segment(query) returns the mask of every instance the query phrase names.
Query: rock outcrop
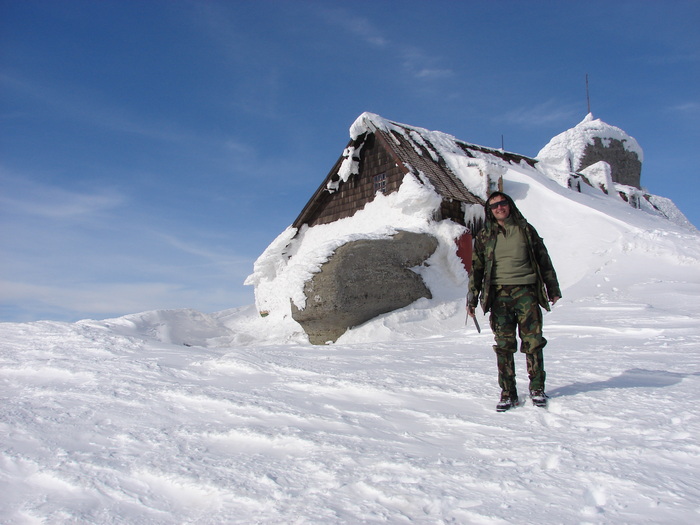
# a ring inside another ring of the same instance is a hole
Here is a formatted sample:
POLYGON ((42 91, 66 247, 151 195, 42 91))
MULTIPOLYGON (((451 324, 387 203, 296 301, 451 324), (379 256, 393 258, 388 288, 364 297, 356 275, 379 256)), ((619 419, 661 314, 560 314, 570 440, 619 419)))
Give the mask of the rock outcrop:
POLYGON ((353 241, 338 248, 317 274, 305 284, 304 291, 307 299, 305 307, 302 311, 292 304, 292 317, 303 327, 312 344, 324 344, 338 339, 348 328, 359 325, 377 316, 406 306, 421 298, 432 298, 431 293, 420 276, 410 269, 420 265, 434 253, 438 245, 437 239, 431 235, 402 231, 388 239, 372 239, 353 241))

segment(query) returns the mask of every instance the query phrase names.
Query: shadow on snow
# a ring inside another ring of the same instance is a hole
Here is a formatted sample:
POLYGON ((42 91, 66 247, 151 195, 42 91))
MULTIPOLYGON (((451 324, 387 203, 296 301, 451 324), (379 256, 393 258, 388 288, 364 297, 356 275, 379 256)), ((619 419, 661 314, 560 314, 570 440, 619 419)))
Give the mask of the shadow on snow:
POLYGON ((609 389, 632 388, 652 388, 667 387, 681 382, 684 378, 694 376, 700 376, 700 372, 690 373, 676 373, 659 370, 630 369, 615 377, 606 380, 587 383, 575 383, 548 391, 548 395, 553 398, 558 397, 574 395, 585 392, 589 392, 609 389))

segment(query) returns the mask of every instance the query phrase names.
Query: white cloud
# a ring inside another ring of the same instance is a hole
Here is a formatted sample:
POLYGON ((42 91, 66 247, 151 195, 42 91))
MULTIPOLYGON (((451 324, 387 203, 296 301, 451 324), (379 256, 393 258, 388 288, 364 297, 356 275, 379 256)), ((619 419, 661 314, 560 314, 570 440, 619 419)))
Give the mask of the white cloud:
POLYGON ((35 225, 20 224, 11 232, 22 239, 3 242, 8 249, 0 264, 0 272, 5 282, 0 282, 0 310, 4 320, 19 320, 45 318, 60 320, 76 320, 81 317, 112 316, 155 309, 192 308, 207 312, 253 303, 253 290, 243 286, 244 279, 252 270, 254 258, 241 256, 228 249, 156 232, 126 216, 121 223, 108 225, 116 231, 109 232, 103 229, 95 231, 45 231, 45 221, 35 225))
POLYGON ((354 15, 342 8, 336 9, 322 9, 320 13, 329 23, 341 27, 364 42, 374 47, 383 47, 388 46, 389 42, 378 28, 370 21, 366 18, 354 15))
POLYGON ((442 59, 438 57, 430 55, 420 48, 413 46, 404 46, 397 50, 401 56, 404 69, 408 74, 417 79, 428 80, 443 80, 454 75, 454 73, 451 69, 440 66, 442 59))
POLYGON ((662 55, 643 55, 636 60, 642 62, 655 66, 666 66, 671 65, 673 66, 681 64, 691 64, 690 67, 694 67, 694 63, 700 61, 700 53, 696 52, 689 52, 687 53, 682 52, 670 53, 662 55))
POLYGON ((245 257, 219 248, 201 244, 188 239, 186 240, 172 234, 161 233, 155 232, 156 236, 163 240, 169 246, 177 250, 205 261, 205 264, 213 265, 223 268, 239 268, 243 267, 251 269, 254 261, 254 257, 245 257))
POLYGON ((514 109, 496 117, 495 120, 504 122, 515 125, 542 126, 557 124, 570 125, 578 118, 583 118, 581 109, 570 104, 562 104, 554 99, 531 107, 523 107, 514 109))
POLYGON ((700 110, 700 102, 689 101, 691 102, 683 103, 672 106, 669 108, 671 111, 688 114, 698 113, 700 110))
POLYGON ((253 303, 252 291, 241 284, 252 269, 254 257, 239 256, 230 238, 208 231, 199 231, 186 223, 166 223, 148 207, 134 207, 126 195, 109 189, 71 190, 0 172, 0 183, 4 190, 0 196, 0 243, 3 253, 0 263, 0 313, 2 320, 29 320, 43 318, 74 320, 82 317, 111 316, 153 309, 186 308, 213 311, 253 303))
POLYGON ((415 75, 419 78, 434 79, 443 79, 454 76, 454 71, 447 69, 435 69, 425 68, 416 71, 415 75))
POLYGON ((194 135, 173 122, 168 121, 148 120, 129 111, 126 107, 118 106, 111 106, 100 101, 101 96, 97 93, 85 93, 82 84, 79 89, 71 85, 62 86, 37 82, 27 78, 5 74, 0 74, 0 84, 24 95, 28 95, 67 118, 80 121, 91 126, 168 142, 189 144, 194 141, 201 141, 201 137, 194 135), (80 92, 80 96, 75 93, 80 92))
POLYGON ((90 219, 105 211, 116 209, 126 203, 126 196, 112 189, 101 189, 93 191, 73 191, 60 188, 54 185, 45 184, 30 180, 24 180, 9 176, 2 173, 0 179, 5 191, 0 196, 0 205, 6 214, 12 213, 20 215, 29 215, 58 220, 79 218, 90 219))
POLYGON ((414 45, 406 45, 400 42, 386 38, 380 29, 372 23, 369 19, 354 15, 343 9, 323 10, 324 17, 332 24, 339 26, 365 43, 377 48, 383 48, 389 53, 395 55, 406 73, 415 79, 424 80, 443 80, 454 75, 454 70, 441 66, 443 58, 431 55, 424 50, 414 45))

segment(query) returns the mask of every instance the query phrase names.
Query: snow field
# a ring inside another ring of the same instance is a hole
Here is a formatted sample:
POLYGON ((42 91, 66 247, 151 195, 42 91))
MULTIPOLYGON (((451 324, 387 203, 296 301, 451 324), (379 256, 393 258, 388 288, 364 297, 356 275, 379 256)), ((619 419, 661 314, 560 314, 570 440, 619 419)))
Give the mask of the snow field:
MULTIPOLYGON (((527 404, 505 414, 496 413, 495 358, 485 317, 482 335, 464 326, 459 306, 447 320, 425 317, 423 330, 447 323, 451 328, 420 339, 347 343, 321 347, 297 344, 211 348, 165 343, 153 338, 166 319, 180 319, 179 331, 188 329, 177 312, 150 313, 154 328, 141 324, 141 335, 115 335, 114 322, 4 324, 0 380, 8 401, 3 403, 2 514, 6 523, 403 523, 518 523, 524 519, 544 523, 692 523, 698 518, 700 489, 697 403, 700 380, 700 336, 697 332, 698 295, 681 305, 676 299, 687 292, 685 283, 672 284, 666 295, 652 294, 652 303, 638 301, 655 282, 622 290, 586 282, 600 294, 566 299, 545 317, 550 404, 548 412, 527 404)), ((517 355, 520 395, 526 396, 524 356, 517 355)))

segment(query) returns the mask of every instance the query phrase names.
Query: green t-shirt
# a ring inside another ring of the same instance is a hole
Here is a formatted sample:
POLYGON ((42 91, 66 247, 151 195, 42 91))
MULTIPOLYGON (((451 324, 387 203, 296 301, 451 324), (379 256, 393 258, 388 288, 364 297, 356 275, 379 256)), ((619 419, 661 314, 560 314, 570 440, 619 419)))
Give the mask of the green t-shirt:
POLYGON ((526 240, 523 232, 511 217, 505 220, 505 232, 500 227, 497 237, 494 256, 493 278, 492 282, 496 285, 522 285, 533 284, 537 282, 535 271, 532 267, 528 254, 526 240))

